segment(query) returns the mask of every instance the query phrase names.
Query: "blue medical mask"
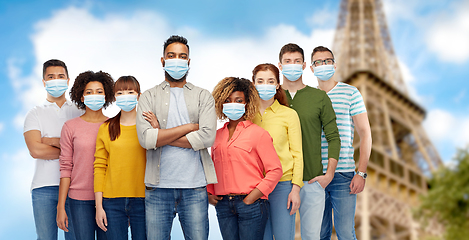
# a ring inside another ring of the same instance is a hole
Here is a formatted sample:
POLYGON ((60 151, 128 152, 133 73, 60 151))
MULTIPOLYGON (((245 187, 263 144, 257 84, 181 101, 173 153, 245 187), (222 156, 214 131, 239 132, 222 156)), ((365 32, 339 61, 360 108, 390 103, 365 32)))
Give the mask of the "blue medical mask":
POLYGON ((235 121, 239 119, 244 115, 245 111, 245 104, 237 103, 226 103, 224 104, 223 105, 223 110, 222 112, 231 120, 235 121))
POLYGON ((137 95, 127 94, 125 95, 120 95, 116 97, 116 105, 123 110, 123 111, 128 112, 132 111, 135 107, 138 101, 137 100, 137 95))
POLYGON ((46 91, 52 96, 57 98, 58 97, 62 96, 68 88, 67 80, 61 79, 53 79, 55 80, 51 80, 45 81, 46 87, 46 91))
POLYGON ((165 62, 164 70, 173 78, 178 80, 185 76, 189 69, 188 64, 188 60, 180 59, 166 59, 165 62))
POLYGON ((319 79, 323 81, 327 81, 328 80, 334 75, 335 71, 334 65, 320 65, 322 66, 313 67, 314 71, 314 75, 319 79))
POLYGON ((84 96, 84 104, 89 108, 94 111, 96 111, 102 108, 105 103, 105 95, 101 95, 95 94, 93 95, 88 95, 84 96))
POLYGON ((302 76, 303 72, 303 64, 289 64, 285 65, 282 65, 282 73, 287 79, 291 81, 295 81, 299 79, 302 76))
POLYGON ((272 98, 276 93, 276 86, 274 85, 266 84, 263 84, 259 85, 255 85, 256 88, 259 94, 259 97, 263 100, 268 100, 272 98))

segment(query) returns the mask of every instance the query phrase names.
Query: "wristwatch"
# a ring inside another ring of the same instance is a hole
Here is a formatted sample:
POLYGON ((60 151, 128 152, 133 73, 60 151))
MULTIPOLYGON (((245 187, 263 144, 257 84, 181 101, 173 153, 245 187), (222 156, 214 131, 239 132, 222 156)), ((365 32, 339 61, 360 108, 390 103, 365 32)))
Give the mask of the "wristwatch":
POLYGON ((368 178, 367 177, 367 173, 365 172, 356 171, 358 172, 356 173, 364 179, 368 178))

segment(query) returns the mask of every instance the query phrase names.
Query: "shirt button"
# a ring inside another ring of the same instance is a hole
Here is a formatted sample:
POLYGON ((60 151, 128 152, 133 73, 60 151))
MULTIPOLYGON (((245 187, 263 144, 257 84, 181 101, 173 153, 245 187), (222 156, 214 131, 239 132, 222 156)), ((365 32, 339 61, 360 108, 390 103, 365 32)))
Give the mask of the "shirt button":
POLYGON ((162 120, 165 121, 165 119, 162 120))
POLYGON ((165 103, 165 105, 168 105, 168 103, 165 103))
POLYGON ((291 107, 293 107, 292 103, 290 106, 291 107))

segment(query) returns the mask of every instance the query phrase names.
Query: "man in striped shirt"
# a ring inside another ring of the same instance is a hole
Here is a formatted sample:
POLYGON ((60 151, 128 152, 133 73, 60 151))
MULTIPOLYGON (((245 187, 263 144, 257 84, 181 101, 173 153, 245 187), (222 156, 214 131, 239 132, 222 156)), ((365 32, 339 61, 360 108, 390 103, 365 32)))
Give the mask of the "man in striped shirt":
MULTIPOLYGON (((352 239, 356 239, 354 225, 354 219, 356 203, 356 194, 362 192, 365 186, 366 170, 371 152, 372 139, 370 127, 364 102, 360 93, 356 87, 340 82, 335 81, 334 76, 336 67, 333 54, 331 50, 323 46, 319 46, 314 49, 311 56, 312 64, 311 69, 318 80, 318 88, 325 91, 331 100, 336 116, 336 120, 340 135, 341 143, 340 155, 333 179, 329 185, 325 188, 326 199, 321 231, 321 239, 331 239, 332 225, 332 209, 334 209, 334 225, 339 240, 352 239), (355 126, 360 139, 360 156, 357 174, 355 176, 355 167, 353 141, 354 133, 355 126)), ((323 171, 326 172, 328 165, 328 144, 323 131, 321 144, 323 171)))

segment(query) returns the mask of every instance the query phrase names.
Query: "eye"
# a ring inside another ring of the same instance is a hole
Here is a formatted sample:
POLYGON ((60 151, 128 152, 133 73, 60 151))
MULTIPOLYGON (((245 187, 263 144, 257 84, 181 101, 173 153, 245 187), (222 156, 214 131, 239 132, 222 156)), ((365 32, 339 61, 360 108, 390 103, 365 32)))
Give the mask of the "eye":
POLYGON ((223 102, 225 103, 229 103, 229 99, 227 99, 223 102))
POLYGON ((237 104, 238 103, 242 103, 243 101, 243 99, 236 99, 237 104))
POLYGON ((122 92, 117 92, 116 95, 122 95, 122 92))
POLYGON ((128 91, 128 94, 134 94, 136 92, 134 91, 128 91))

